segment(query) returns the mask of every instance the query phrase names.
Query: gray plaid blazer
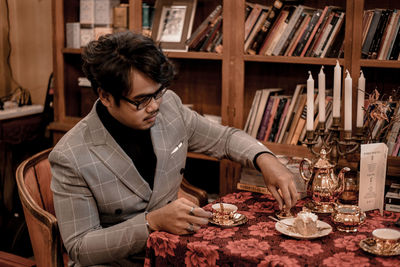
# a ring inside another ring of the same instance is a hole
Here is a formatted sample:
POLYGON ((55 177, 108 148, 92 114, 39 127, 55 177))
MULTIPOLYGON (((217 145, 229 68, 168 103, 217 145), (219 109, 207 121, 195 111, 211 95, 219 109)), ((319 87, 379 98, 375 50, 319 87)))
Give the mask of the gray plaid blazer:
POLYGON ((164 96, 155 124, 150 131, 157 162, 153 190, 140 175, 130 159, 101 123, 95 108, 61 139, 49 155, 53 175, 51 187, 54 194, 54 204, 59 227, 65 247, 68 252, 71 265, 89 265, 112 262, 126 258, 143 250, 149 233, 145 223, 144 212, 157 209, 176 199, 182 178, 181 169, 185 167, 186 156, 188 151, 203 153, 219 158, 226 157, 247 166, 253 166, 253 159, 256 154, 263 151, 269 151, 265 146, 240 130, 212 123, 200 115, 183 106, 178 96, 169 90, 164 96))

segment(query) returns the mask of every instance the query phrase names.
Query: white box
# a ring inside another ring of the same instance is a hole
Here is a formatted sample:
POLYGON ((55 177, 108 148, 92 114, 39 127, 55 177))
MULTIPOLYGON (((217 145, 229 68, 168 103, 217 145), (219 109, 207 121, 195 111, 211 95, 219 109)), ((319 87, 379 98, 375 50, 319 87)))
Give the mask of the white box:
POLYGON ((80 43, 81 47, 83 47, 87 45, 90 41, 94 40, 94 29, 92 28, 81 28, 80 33, 80 43))
POLYGON ((95 20, 95 0, 80 0, 80 23, 86 25, 93 25, 95 20))
POLYGON ((119 5, 121 1, 117 0, 97 0, 95 1, 94 16, 94 21, 96 25, 112 25, 113 23, 113 9, 114 7, 119 5))
POLYGON ((66 47, 69 48, 80 48, 80 23, 78 22, 68 22, 70 23, 66 23, 66 47))

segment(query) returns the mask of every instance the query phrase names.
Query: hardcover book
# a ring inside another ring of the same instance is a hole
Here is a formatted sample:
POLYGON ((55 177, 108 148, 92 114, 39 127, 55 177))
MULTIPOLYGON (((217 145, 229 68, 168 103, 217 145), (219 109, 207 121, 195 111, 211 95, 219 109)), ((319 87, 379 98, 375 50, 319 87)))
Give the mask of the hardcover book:
POLYGON ((264 23, 260 30, 256 35, 253 42, 251 43, 249 51, 250 54, 258 54, 265 39, 272 25, 275 21, 277 17, 282 9, 283 5, 283 2, 279 0, 275 0, 270 10, 269 10, 267 18, 264 23))

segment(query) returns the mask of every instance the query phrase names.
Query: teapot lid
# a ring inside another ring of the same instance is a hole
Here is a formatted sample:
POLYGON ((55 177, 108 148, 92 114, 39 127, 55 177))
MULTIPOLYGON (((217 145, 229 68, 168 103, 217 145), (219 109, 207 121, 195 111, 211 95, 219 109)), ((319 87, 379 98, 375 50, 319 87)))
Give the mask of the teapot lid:
POLYGON ((316 161, 314 164, 314 168, 325 169, 327 169, 335 167, 335 164, 331 163, 326 157, 327 156, 327 152, 323 147, 320 151, 320 156, 316 161))

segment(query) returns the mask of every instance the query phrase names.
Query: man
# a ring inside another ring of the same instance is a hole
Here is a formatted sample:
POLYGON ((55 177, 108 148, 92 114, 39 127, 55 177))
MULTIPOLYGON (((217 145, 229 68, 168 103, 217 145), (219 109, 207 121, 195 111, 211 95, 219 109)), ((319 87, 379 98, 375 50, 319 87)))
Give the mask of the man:
POLYGON ((65 247, 68 252, 71 265, 122 264, 129 260, 131 256, 142 251, 150 231, 161 230, 180 235, 194 232, 207 223, 211 214, 185 199, 176 199, 188 150, 211 155, 218 158, 227 157, 248 166, 258 167, 262 171, 267 185, 281 207, 285 203, 287 207, 293 206, 298 198, 291 173, 272 155, 266 147, 240 130, 211 123, 205 118, 185 107, 175 93, 166 89, 174 75, 173 66, 151 39, 131 32, 125 32, 105 36, 88 44, 83 53, 83 69, 99 97, 90 113, 65 135, 54 148, 49 157, 53 176, 51 188, 54 194, 54 204, 60 230, 65 247), (279 187, 283 197, 277 192, 279 187))

